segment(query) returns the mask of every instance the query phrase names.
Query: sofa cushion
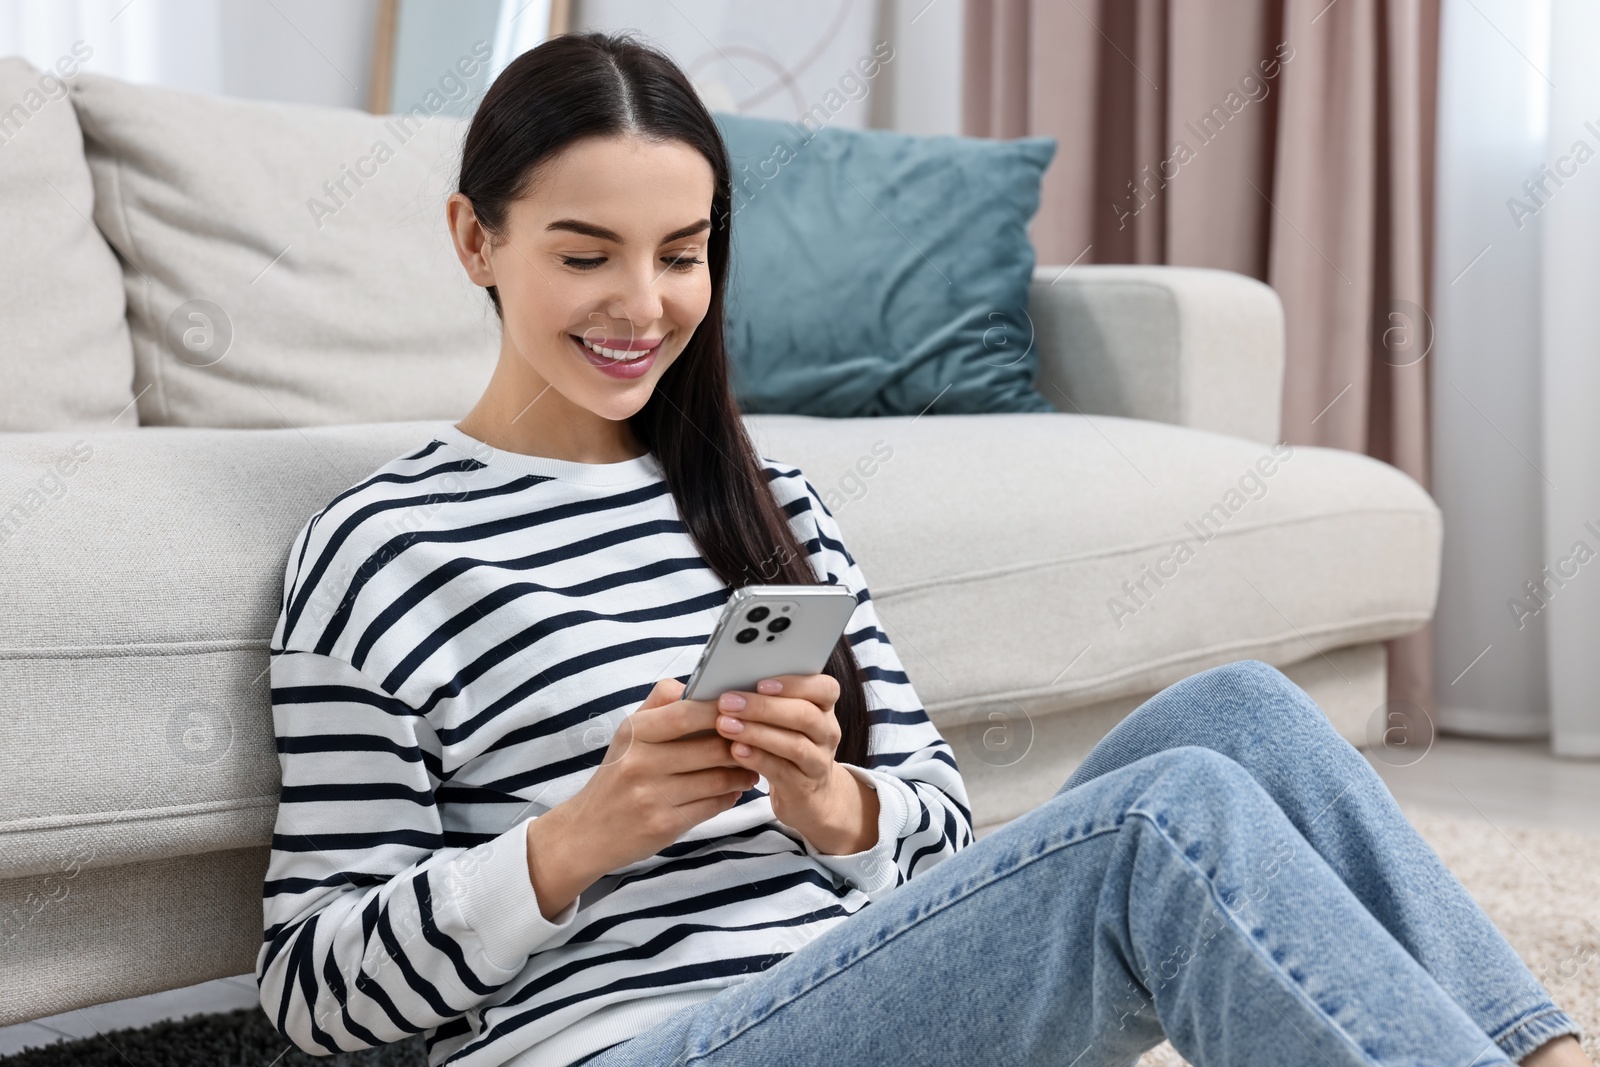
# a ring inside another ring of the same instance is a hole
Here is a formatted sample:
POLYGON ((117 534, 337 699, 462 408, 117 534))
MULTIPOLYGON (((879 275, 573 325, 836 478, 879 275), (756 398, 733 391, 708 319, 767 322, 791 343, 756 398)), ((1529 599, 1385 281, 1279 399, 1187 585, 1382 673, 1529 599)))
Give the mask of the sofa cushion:
POLYGON ((1057 144, 1042 136, 1008 141, 809 126, 739 115, 717 115, 734 174, 732 271, 727 306, 728 349, 742 411, 845 417, 958 413, 1053 411, 1056 405, 1034 389, 1039 363, 1027 310, 1035 256, 1027 228, 1039 204, 1040 182, 1057 144))
POLYGON ((758 449, 801 465, 858 555, 894 641, 932 716, 943 725, 972 720, 998 704, 1068 709, 1127 694, 1152 692, 1206 667, 1246 657, 1284 665, 1327 650, 1413 633, 1431 618, 1438 590, 1442 530, 1439 509, 1423 487, 1398 469, 1366 455, 1330 448, 1265 444, 1195 429, 1119 417, 1024 413, 860 420, 767 416, 752 424, 758 449))
POLYGON ((270 427, 458 417, 472 406, 487 383, 499 350, 499 326, 487 296, 467 278, 451 248, 443 202, 453 188, 464 121, 446 116, 376 116, 346 109, 211 97, 84 74, 72 88, 96 193, 95 220, 123 257, 141 425, 270 427))
POLYGON ((19 57, 0 58, 0 245, 0 321, 6 325, 0 340, 0 431, 100 429, 134 425, 133 355, 125 318, 122 277, 115 255, 92 223, 96 193, 85 160, 81 131, 63 79, 78 77, 78 56, 68 53, 49 71, 40 71, 19 57))
MULTIPOLYGON (((931 716, 964 760, 963 727, 996 708, 1057 715, 1123 695, 1147 693, 1218 662, 1257 657, 1277 666, 1414 631, 1430 617, 1437 592, 1441 520, 1431 497, 1397 468, 1349 451, 1302 446, 1289 450, 1191 429, 1113 417, 1020 413, 850 420, 754 415, 745 420, 761 453, 800 466, 831 510, 865 575, 887 632, 931 716)), ((90 849, 94 866, 267 843, 279 788, 267 678, 267 643, 277 622, 287 550, 307 518, 375 468, 424 443, 440 423, 412 422, 264 431, 145 429, 123 433, 0 435, 0 542, 19 575, 0 620, 0 686, 14 707, 38 712, 0 717, 0 876, 48 873, 62 856, 90 849), (71 491, 40 494, 41 471, 59 471, 71 491)))

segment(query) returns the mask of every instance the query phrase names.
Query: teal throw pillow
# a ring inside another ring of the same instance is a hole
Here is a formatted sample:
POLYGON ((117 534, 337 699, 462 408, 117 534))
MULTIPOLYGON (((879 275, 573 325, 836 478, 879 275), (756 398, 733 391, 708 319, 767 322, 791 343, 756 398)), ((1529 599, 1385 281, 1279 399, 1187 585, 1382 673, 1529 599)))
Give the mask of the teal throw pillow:
POLYGON ((742 411, 844 417, 958 413, 1054 411, 1054 406, 1036 390, 1037 356, 1026 305, 1035 257, 1026 229, 1039 204, 1040 180, 1057 147, 1054 139, 1038 137, 1007 141, 809 126, 729 114, 716 116, 730 154, 733 181, 732 272, 728 284, 726 322, 734 389, 742 411))

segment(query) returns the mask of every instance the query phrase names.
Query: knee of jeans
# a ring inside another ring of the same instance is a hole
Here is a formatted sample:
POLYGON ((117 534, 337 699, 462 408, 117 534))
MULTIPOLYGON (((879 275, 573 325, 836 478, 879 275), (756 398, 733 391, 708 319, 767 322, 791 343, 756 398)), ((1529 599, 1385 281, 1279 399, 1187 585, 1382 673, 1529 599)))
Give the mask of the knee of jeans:
POLYGON ((1127 814, 1140 816, 1133 820, 1133 839, 1157 838, 1208 878, 1214 877, 1223 858, 1261 843, 1265 834, 1277 848, 1294 849, 1292 825, 1274 799, 1248 769, 1224 753, 1202 746, 1174 746, 1152 756, 1162 765, 1128 806, 1127 814))
POLYGON ((1219 665, 1206 672, 1213 674, 1233 685, 1255 689, 1263 686, 1294 687, 1295 683, 1277 668, 1259 659, 1247 658, 1219 665))
POLYGON ((1265 703, 1259 698, 1264 694, 1304 694, 1299 686, 1277 668, 1258 659, 1244 659, 1220 665, 1202 672, 1212 688, 1238 698, 1229 702, 1234 708, 1242 710, 1265 710, 1265 703))
POLYGON ((1238 836, 1262 832, 1282 813, 1270 795, 1248 769, 1224 753, 1204 746, 1173 746, 1149 757, 1159 768, 1129 806, 1128 813, 1142 815, 1135 831, 1159 834, 1188 859, 1208 868, 1216 858, 1217 850, 1238 836))
POLYGON ((1156 779, 1166 783, 1175 782, 1190 795, 1201 796, 1223 795, 1233 797, 1260 787, 1248 769, 1229 756, 1215 749, 1201 745, 1180 745, 1167 748, 1146 757, 1157 768, 1156 779))

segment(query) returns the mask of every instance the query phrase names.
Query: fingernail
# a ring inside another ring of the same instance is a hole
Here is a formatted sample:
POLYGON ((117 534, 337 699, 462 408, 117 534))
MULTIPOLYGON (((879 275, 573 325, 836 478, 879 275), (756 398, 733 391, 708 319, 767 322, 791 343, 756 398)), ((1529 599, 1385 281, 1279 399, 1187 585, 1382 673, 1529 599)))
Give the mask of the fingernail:
POLYGON ((744 724, 737 719, 726 716, 721 716, 718 720, 718 726, 729 732, 737 733, 744 729, 744 724))
POLYGON ((741 710, 747 705, 744 697, 737 693, 731 692, 722 694, 720 701, 720 706, 728 710, 741 710))
POLYGON ((742 744, 735 744, 732 748, 737 755, 744 756, 748 756, 752 751, 749 746, 742 744))
POLYGON ((781 682, 775 679, 766 679, 757 683, 756 688, 758 692, 769 695, 781 692, 782 686, 781 682))

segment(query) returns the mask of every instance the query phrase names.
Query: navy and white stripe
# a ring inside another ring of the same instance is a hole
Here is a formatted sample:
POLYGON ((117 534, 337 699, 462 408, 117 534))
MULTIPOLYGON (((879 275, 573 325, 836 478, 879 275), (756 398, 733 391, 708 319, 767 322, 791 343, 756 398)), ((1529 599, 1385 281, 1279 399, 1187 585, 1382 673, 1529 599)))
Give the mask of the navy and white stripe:
POLYGON ((763 458, 762 466, 820 580, 847 585, 859 601, 847 631, 864 672, 871 715, 869 768, 849 768, 878 790, 879 842, 856 856, 826 856, 774 817, 764 778, 732 808, 696 826, 658 854, 608 873, 550 922, 540 913, 527 871, 527 823, 578 792, 600 761, 617 726, 664 676, 686 680, 731 590, 700 559, 653 457, 591 466, 494 451, 451 426, 422 448, 385 465, 310 517, 288 553, 282 610, 270 644, 273 717, 283 784, 263 893, 264 935, 256 966, 262 1006, 284 1037, 314 1055, 362 1049, 424 1033, 432 1065, 564 1064, 639 1033, 679 1009, 759 971, 974 841, 968 798, 951 749, 929 719, 878 619, 862 573, 819 495, 799 468, 763 458))

